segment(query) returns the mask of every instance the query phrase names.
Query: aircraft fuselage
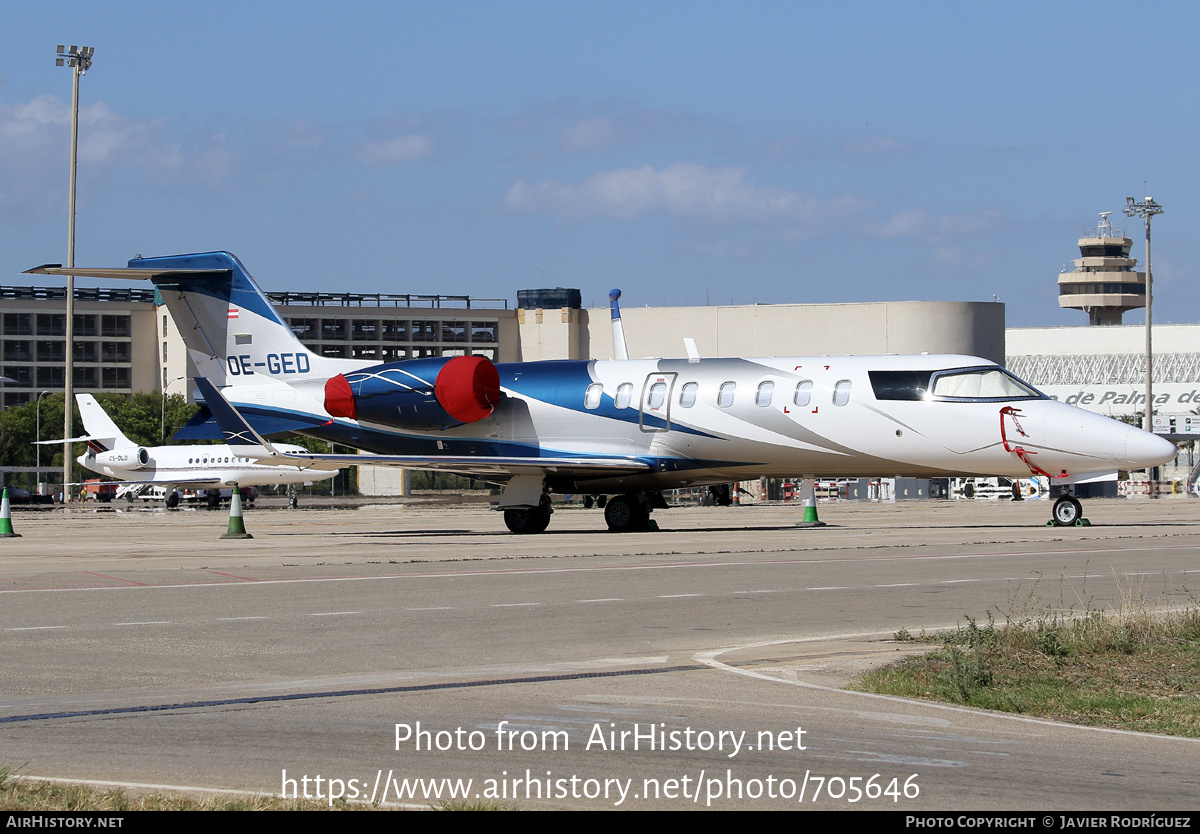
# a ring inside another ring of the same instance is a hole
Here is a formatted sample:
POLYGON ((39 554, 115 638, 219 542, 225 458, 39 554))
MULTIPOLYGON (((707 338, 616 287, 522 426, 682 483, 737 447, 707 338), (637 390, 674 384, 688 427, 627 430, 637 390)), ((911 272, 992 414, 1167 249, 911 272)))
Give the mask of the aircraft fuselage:
MULTIPOLYGON (((302 433, 386 455, 531 457, 542 462, 548 487, 556 491, 622 492, 665 489, 757 478, 805 475, 840 477, 875 476, 997 475, 1023 478, 1037 473, 1073 480, 1078 476, 1144 466, 1146 458, 1171 454, 1168 442, 1107 418, 1053 401, 976 356, 915 356, 609 360, 502 363, 496 366, 503 396, 491 415, 477 422, 425 431, 406 430, 379 422, 336 419, 302 429, 302 433), (634 458, 649 465, 647 471, 615 474, 553 471, 547 459, 585 456, 634 458)), ((264 398, 256 385, 226 388, 230 400, 247 415, 279 413, 256 405, 264 398)))

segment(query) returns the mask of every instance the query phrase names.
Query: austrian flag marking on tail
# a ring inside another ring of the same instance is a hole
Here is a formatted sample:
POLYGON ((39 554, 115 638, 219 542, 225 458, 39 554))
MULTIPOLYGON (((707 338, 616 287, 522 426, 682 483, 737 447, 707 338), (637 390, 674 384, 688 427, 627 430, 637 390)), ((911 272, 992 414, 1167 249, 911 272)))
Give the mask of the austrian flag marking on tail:
POLYGON ((239 314, 239 308, 231 305, 228 309, 228 319, 232 320, 238 318, 239 314))

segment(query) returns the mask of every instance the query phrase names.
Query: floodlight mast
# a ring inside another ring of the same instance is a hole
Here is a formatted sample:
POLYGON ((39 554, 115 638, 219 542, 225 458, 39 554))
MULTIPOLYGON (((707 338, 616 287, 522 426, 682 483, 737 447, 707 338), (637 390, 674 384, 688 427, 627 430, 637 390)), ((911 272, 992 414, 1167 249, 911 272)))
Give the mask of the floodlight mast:
POLYGON ((1147 431, 1153 431, 1152 366, 1152 281, 1151 258, 1151 220, 1154 215, 1165 213, 1162 207, 1149 196, 1138 202, 1131 196, 1127 196, 1123 213, 1130 217, 1140 217, 1144 219, 1145 235, 1146 299, 1146 326, 1145 336, 1146 368, 1145 375, 1146 407, 1143 427, 1147 431))
MULTIPOLYGON (((76 196, 78 145, 79 80, 91 66, 94 48, 87 46, 79 47, 72 44, 68 51, 60 43, 57 47, 56 66, 68 65, 73 69, 71 146, 70 154, 69 204, 67 268, 74 268, 76 196)), ((67 278, 65 324, 65 371, 64 438, 72 437, 73 408, 74 275, 69 274, 67 278)), ((65 502, 69 493, 73 460, 71 444, 64 446, 63 475, 63 497, 65 502)))

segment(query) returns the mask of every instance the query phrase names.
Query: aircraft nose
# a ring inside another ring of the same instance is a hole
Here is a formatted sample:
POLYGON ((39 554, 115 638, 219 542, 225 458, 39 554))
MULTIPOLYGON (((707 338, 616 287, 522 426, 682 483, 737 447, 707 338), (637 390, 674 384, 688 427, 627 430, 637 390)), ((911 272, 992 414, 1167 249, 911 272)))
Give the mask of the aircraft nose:
POLYGON ((1130 428, 1126 435, 1125 444, 1126 457, 1129 468, 1134 469, 1164 464, 1174 460, 1178 451, 1174 443, 1164 438, 1137 428, 1130 428))

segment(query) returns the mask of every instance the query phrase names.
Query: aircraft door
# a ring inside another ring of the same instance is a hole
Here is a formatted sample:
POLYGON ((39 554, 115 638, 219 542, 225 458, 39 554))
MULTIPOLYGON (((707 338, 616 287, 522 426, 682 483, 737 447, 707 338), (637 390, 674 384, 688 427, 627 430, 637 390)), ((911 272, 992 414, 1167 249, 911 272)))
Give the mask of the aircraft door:
POLYGON ((644 384, 640 403, 639 424, 643 432, 661 432, 670 430, 670 407, 672 394, 677 375, 673 373, 655 373, 647 376, 644 384))

